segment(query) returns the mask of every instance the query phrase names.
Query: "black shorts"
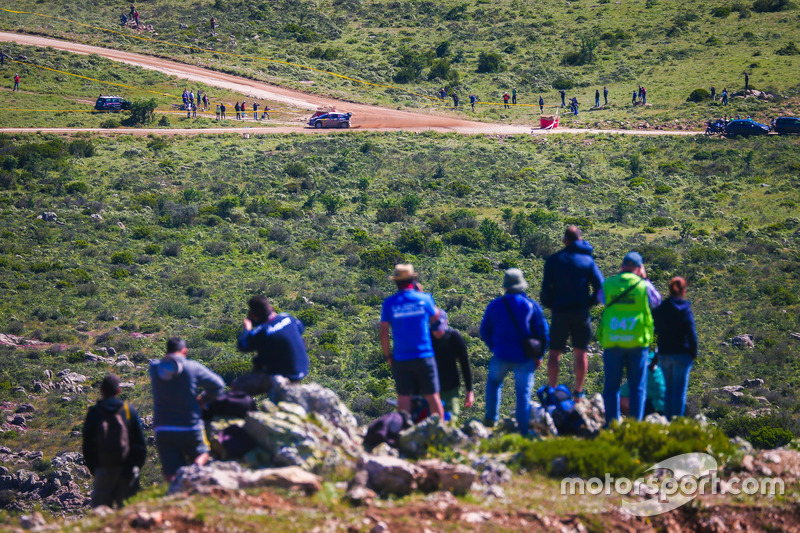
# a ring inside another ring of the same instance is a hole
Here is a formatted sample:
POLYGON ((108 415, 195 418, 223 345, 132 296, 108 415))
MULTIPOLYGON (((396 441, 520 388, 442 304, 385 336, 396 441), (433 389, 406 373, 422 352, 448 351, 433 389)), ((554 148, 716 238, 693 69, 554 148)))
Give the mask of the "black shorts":
POLYGON ((567 346, 567 339, 571 337, 573 349, 586 350, 591 342, 592 332, 590 323, 591 317, 588 308, 575 311, 561 311, 552 313, 552 317, 550 331, 550 349, 558 351, 564 351, 567 346))
POLYGON ((397 394, 401 396, 409 396, 413 394, 431 395, 439 392, 439 380, 437 367, 434 356, 404 361, 394 361, 392 368, 395 381, 397 394))

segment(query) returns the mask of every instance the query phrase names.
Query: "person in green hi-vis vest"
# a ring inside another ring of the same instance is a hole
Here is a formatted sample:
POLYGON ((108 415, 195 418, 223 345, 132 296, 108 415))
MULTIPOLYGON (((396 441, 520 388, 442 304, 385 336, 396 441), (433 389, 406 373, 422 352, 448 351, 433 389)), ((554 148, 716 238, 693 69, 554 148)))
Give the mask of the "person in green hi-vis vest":
POLYGON ((649 346, 654 338, 652 310, 661 303, 661 295, 647 278, 641 255, 632 250, 623 259, 620 273, 605 280, 599 299, 605 306, 598 328, 597 336, 604 350, 603 357, 605 377, 603 395, 605 410, 606 424, 620 417, 619 394, 624 370, 627 375, 630 386, 630 416, 638 420, 643 419, 646 396, 646 386, 649 346))

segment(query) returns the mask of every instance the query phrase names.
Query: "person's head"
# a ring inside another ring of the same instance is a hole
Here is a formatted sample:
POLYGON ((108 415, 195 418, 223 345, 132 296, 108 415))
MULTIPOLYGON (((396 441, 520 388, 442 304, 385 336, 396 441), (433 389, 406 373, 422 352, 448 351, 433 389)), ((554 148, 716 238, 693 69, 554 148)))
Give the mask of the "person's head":
POLYGON ((573 225, 568 227, 565 231, 564 235, 563 240, 564 245, 567 246, 581 240, 581 231, 578 227, 573 225))
POLYGON ((394 281, 398 289, 413 288, 417 280, 418 276, 414 269, 413 265, 409 264, 396 264, 393 273, 389 278, 390 280, 394 281))
POLYGON ((271 316, 274 310, 271 304, 267 298, 263 296, 253 296, 248 302, 248 310, 249 308, 248 316, 251 320, 257 323, 261 323, 267 320, 269 316, 271 316))
POLYGON ((179 337, 172 337, 168 339, 166 346, 166 354, 173 354, 186 355, 188 351, 187 346, 185 340, 179 337))
POLYGON ((439 319, 430 326, 432 336, 437 339, 441 339, 449 328, 448 323, 448 318, 446 313, 444 310, 440 310, 439 319))
POLYGON ((670 296, 680 298, 684 298, 686 294, 687 288, 687 282, 683 277, 677 276, 670 279, 669 286, 670 296))
POLYGON ((113 374, 108 374, 102 381, 100 385, 100 391, 103 399, 111 398, 117 396, 120 392, 120 382, 118 377, 113 374))
POLYGON ((507 293, 520 293, 528 288, 528 284, 524 277, 523 272, 518 268, 510 268, 505 271, 504 275, 503 286, 507 293))
POLYGON ((643 260, 641 255, 637 252, 633 251, 629 251, 625 256, 622 262, 621 270, 625 272, 634 272, 641 268, 643 264, 643 260))

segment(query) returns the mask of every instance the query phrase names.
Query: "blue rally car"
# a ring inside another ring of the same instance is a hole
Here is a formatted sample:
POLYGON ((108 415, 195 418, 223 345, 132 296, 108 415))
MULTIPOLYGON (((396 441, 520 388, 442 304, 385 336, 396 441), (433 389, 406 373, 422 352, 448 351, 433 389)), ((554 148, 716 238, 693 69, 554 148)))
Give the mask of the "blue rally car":
POLYGON ((767 135, 770 131, 770 127, 766 125, 756 122, 751 119, 738 119, 730 122, 726 125, 724 134, 729 137, 759 135, 767 135))
POLYGON ((350 121, 351 113, 327 112, 319 115, 316 114, 309 119, 308 125, 316 128, 350 128, 350 121))

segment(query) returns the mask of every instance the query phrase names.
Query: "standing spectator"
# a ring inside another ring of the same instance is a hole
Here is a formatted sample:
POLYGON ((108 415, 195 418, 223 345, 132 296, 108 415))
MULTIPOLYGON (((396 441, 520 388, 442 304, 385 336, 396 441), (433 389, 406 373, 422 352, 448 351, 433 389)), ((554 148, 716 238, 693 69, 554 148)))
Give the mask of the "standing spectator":
POLYGON ((197 109, 199 102, 197 104, 193 105, 192 106, 192 118, 196 119, 197 117, 197 109))
POLYGON ((129 18, 133 18, 135 13, 136 13, 135 5, 133 4, 131 4, 129 14, 129 18))
POLYGON ((607 87, 605 85, 603 89, 604 102, 604 106, 607 106, 608 104, 608 97, 609 91, 607 87))
POLYGON ((246 101, 242 101, 241 106, 241 116, 242 120, 246 120, 246 101))
POLYGON ((120 16, 120 24, 121 26, 125 26, 127 24, 128 18, 123 12, 120 16))
POLYGON ((600 106, 600 96, 599 89, 596 89, 595 94, 595 108, 599 108, 600 106))
POLYGON ((395 283, 398 291, 383 301, 381 314, 380 333, 382 351, 393 373, 398 397, 398 411, 411 413, 411 395, 416 391, 422 392, 427 402, 429 410, 432 414, 438 414, 440 420, 444 421, 444 411, 440 395, 439 380, 429 326, 440 319, 440 312, 430 294, 421 292, 416 284, 417 274, 411 264, 397 264, 390 279, 395 283), (394 341, 393 350, 390 339, 390 330, 394 341))
POLYGON ((649 349, 653 339, 653 320, 651 311, 661 303, 661 296, 647 278, 641 255, 632 251, 624 257, 619 274, 605 280, 602 291, 605 308, 598 327, 598 338, 604 350, 603 357, 605 378, 603 394, 606 423, 619 419, 619 391, 624 370, 627 374, 630 388, 630 417, 641 421, 644 412, 646 379, 649 349))
POLYGON ((515 105, 517 104, 517 90, 518 89, 514 88, 512 90, 512 104, 515 105))
POLYGON ((135 11, 133 15, 135 23, 135 26, 138 28, 140 24, 139 19, 140 14, 139 13, 138 11, 135 11))
POLYGON ((576 400, 585 397, 583 388, 588 368, 587 350, 592 339, 590 308, 598 303, 597 297, 605 280, 593 257, 593 248, 588 242, 582 239, 580 229, 574 225, 566 229, 563 239, 564 248, 546 259, 540 296, 540 300, 543 306, 551 309, 550 351, 548 361, 548 378, 550 387, 557 387, 561 353, 567 348, 567 341, 571 337, 574 359, 575 382, 573 395, 576 400))
POLYGON ((149 373, 153 397, 153 423, 158 453, 162 464, 162 473, 168 482, 172 480, 180 467, 192 464, 204 465, 210 460, 210 451, 201 414, 201 402, 213 401, 226 386, 223 379, 200 363, 187 358, 187 348, 184 339, 173 337, 167 341, 166 354, 161 360, 150 360, 149 373), (200 388, 205 392, 200 397, 200 388))
POLYGON ((267 105, 265 104, 263 113, 262 114, 262 121, 265 117, 269 120, 270 120, 270 116, 269 111, 272 109, 267 105))
POLYGON ((240 105, 238 101, 236 101, 235 104, 236 120, 240 120, 241 118, 241 109, 240 105))
POLYGON ((459 98, 455 91, 454 90, 451 94, 453 100, 454 108, 457 108, 459 104, 459 98))
POLYGON ((475 104, 477 99, 475 95, 474 94, 470 94, 469 99, 470 97, 470 102, 471 108, 474 113, 475 110, 475 104))
POLYGON ((204 105, 203 110, 205 111, 208 109, 209 105, 209 99, 207 93, 204 93, 203 96, 203 103, 204 105))
POLYGON ((561 106, 562 108, 566 107, 565 99, 566 93, 567 92, 563 89, 562 88, 559 92, 561 100, 561 106))
POLYGON ((14 83, 12 91, 19 91, 20 77, 18 73, 15 73, 15 75, 13 79, 14 83))
POLYGON ((715 86, 712 85, 710 88, 710 92, 713 103, 714 102, 716 101, 716 90, 715 86))
POLYGON ((221 111, 220 104, 217 104, 216 107, 216 120, 219 121, 220 119, 221 111))
POLYGON ((440 99, 445 100, 447 99, 447 92, 445 88, 443 87, 442 86, 439 93, 440 99))
POLYGON ((642 105, 646 105, 647 103, 647 91, 645 87, 643 85, 641 88, 641 95, 642 105))
POLYGON ((729 105, 728 104, 728 93, 727 88, 723 88, 722 95, 722 104, 725 106, 729 105))
POLYGON ((632 100, 632 104, 634 107, 637 103, 637 91, 635 90, 633 91, 632 100))
POLYGON ((88 410, 82 432, 83 436, 82 451, 87 468, 94 477, 91 498, 91 507, 97 507, 102 505, 122 507, 124 500, 134 495, 139 490, 139 470, 144 464, 146 457, 146 444, 139 417, 133 406, 117 398, 121 391, 118 377, 110 373, 103 380, 100 386, 101 399, 88 410))
POLYGON ((431 326, 432 341, 436 362, 440 386, 440 395, 445 413, 445 419, 449 421, 455 421, 460 414, 459 395, 460 382, 457 365, 460 366, 466 392, 464 406, 468 408, 474 404, 474 394, 472 384, 472 376, 466 344, 460 332, 448 326, 447 314, 442 310, 438 321, 431 326))
POLYGON ((187 111, 187 117, 185 118, 189 119, 191 118, 191 114, 192 110, 194 107, 192 103, 187 103, 186 107, 187 111))
POLYGON ((253 105, 253 120, 256 121, 258 120, 258 106, 259 106, 258 102, 254 102, 253 105))
POLYGON ((523 343, 527 338, 533 337, 541 342, 542 350, 546 350, 548 343, 548 325, 541 308, 537 303, 528 298, 524 291, 528 286, 520 269, 512 268, 505 271, 503 283, 505 294, 491 301, 485 311, 480 327, 480 336, 494 356, 489 363, 486 391, 486 410, 483 423, 491 428, 498 420, 503 381, 506 375, 513 370, 516 396, 516 418, 519 432, 524 436, 530 435, 531 394, 534 382, 534 372, 541 364, 542 358, 531 359, 526 354, 523 343))
POLYGON ((742 74, 744 74, 745 88, 745 95, 748 94, 749 90, 749 75, 746 71, 742 74))
POLYGON ((542 95, 539 96, 539 101, 540 113, 543 113, 544 101, 542 95))
POLYGON ((220 102, 219 108, 220 106, 221 119, 226 119, 226 107, 224 103, 225 102, 221 103, 220 102))
POLYGON ((504 106, 505 109, 510 109, 509 102, 509 96, 508 92, 505 92, 503 96, 504 106))
POLYGON ((292 315, 276 312, 267 298, 260 296, 254 296, 248 302, 249 311, 243 322, 244 328, 237 339, 237 348, 243 352, 257 352, 253 360, 253 373, 236 379, 231 386, 232 390, 241 390, 253 395, 269 393, 273 387, 275 376, 283 376, 293 382, 299 382, 308 374, 309 360, 302 334, 305 330, 303 323, 292 315))
POLYGON ((4 66, 4 62, 6 55, 3 51, 0 51, 0 67, 4 66))
POLYGON ((686 279, 674 276, 669 283, 670 297, 665 300, 653 312, 658 348, 658 361, 663 371, 666 383, 666 415, 668 419, 684 415, 689 375, 698 351, 698 343, 694 317, 691 308, 690 302, 685 299, 687 287, 686 279))
POLYGON ((641 102, 642 102, 643 98, 643 88, 644 87, 640 86, 638 88, 638 101, 641 102))
POLYGON ((216 20, 214 16, 212 16, 210 20, 210 28, 212 32, 215 30, 216 26, 216 20))
POLYGON ((188 104, 189 102, 188 90, 189 89, 185 88, 182 94, 182 100, 184 104, 184 106, 188 104))
POLYGON ((572 97, 574 98, 571 98, 571 106, 574 116, 578 116, 579 112, 579 103, 576 97, 572 97))

